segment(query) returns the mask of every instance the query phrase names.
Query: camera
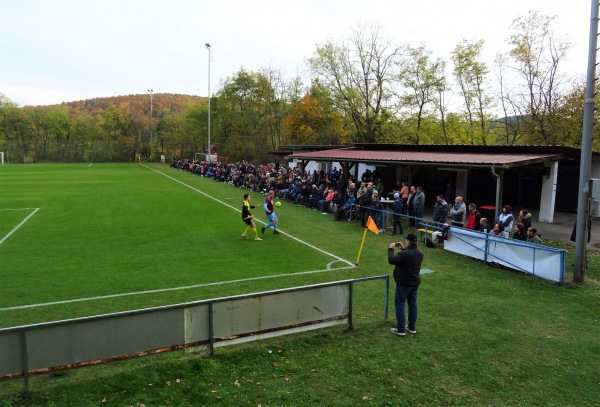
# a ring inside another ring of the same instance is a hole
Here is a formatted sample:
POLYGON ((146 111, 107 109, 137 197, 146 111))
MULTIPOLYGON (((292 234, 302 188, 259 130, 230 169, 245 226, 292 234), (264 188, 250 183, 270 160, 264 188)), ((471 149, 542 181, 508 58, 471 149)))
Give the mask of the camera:
POLYGON ((395 247, 400 247, 401 243, 400 245, 400 242, 396 242, 395 245, 395 247))

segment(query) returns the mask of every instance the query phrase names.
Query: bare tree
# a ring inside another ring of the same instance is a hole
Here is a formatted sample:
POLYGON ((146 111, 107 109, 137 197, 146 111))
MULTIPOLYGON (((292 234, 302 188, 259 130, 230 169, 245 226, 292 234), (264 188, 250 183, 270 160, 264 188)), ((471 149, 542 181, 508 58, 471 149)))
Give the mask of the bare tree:
POLYGON ((499 85, 499 98, 504 117, 496 122, 503 132, 503 144, 508 145, 513 145, 518 143, 521 138, 522 119, 523 113, 518 104, 513 100, 513 96, 511 90, 507 85, 507 60, 506 55, 498 52, 494 60, 495 66, 495 71, 499 85))
POLYGON ((559 72, 559 65, 571 47, 569 42, 557 38, 552 26, 555 18, 538 12, 529 12, 528 16, 516 18, 511 25, 514 31, 508 41, 511 47, 509 54, 516 64, 513 68, 523 82, 519 87, 518 101, 523 112, 523 120, 526 132, 526 141, 531 142, 549 144, 556 144, 560 136, 558 123, 560 119, 558 115, 566 84, 565 75, 559 72))
POLYGON ((350 118, 355 128, 357 140, 367 142, 375 142, 381 134, 382 115, 389 105, 392 96, 391 85, 396 58, 400 49, 389 40, 381 37, 379 26, 364 27, 360 26, 352 32, 350 39, 339 45, 330 40, 326 44, 317 47, 313 57, 308 60, 313 76, 328 88, 332 95, 336 108, 350 118))

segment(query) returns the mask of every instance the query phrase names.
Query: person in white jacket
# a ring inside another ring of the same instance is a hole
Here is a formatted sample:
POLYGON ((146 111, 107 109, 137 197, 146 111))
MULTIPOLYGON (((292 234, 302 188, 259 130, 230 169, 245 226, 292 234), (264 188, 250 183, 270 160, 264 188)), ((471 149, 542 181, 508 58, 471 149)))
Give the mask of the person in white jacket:
POLYGON ((504 205, 502 209, 502 213, 501 213, 495 223, 502 223, 504 226, 504 233, 507 238, 512 230, 514 219, 512 212, 512 207, 509 205, 504 205))

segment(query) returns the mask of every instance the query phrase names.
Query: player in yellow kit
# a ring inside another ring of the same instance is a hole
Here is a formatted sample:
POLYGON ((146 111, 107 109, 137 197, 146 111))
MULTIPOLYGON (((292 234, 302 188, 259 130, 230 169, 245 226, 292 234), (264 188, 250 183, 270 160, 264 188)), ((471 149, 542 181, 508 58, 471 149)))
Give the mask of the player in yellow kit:
POLYGON ((258 205, 250 205, 250 194, 244 194, 244 198, 242 210, 242 218, 244 222, 248 225, 244 232, 241 236, 245 239, 247 239, 247 233, 249 229, 253 229, 252 230, 255 236, 255 240, 263 240, 258 237, 256 226, 254 222, 254 217, 249 210, 258 207, 258 205))

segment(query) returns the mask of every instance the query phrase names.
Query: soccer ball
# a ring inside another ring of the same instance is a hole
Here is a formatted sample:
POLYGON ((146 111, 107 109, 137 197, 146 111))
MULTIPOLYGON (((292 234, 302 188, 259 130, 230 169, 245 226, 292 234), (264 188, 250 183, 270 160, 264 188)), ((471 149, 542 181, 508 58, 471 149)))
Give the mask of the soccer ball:
POLYGON ((275 206, 280 207, 282 205, 280 201, 277 201, 275 204, 275 206))

